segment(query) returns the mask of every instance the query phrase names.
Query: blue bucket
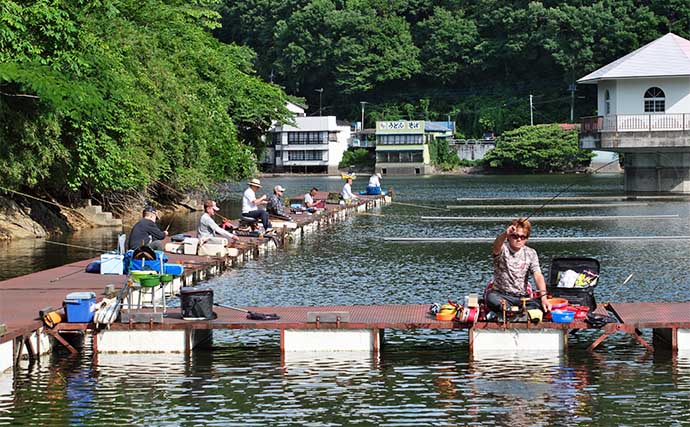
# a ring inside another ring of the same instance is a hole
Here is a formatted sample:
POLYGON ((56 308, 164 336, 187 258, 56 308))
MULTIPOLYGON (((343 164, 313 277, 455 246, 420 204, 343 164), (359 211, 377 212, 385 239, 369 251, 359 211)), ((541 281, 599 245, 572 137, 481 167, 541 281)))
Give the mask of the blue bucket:
POLYGON ((567 310, 553 310, 551 313, 552 320, 556 323, 570 323, 574 320, 575 312, 567 310))

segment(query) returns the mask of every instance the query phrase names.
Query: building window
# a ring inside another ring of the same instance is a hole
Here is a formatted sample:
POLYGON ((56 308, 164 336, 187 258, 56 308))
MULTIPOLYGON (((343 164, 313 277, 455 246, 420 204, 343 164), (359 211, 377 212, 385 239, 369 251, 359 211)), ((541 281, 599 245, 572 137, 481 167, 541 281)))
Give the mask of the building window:
POLYGON ((423 151, 378 151, 376 154, 376 159, 378 163, 423 163, 423 151))
POLYGON ((288 161, 323 161, 323 155, 324 151, 320 150, 298 150, 294 151, 290 150, 292 151, 288 151, 288 161))
POLYGON ((656 87, 652 87, 647 90, 644 95, 644 112, 649 113, 661 112, 665 112, 665 93, 660 88, 656 87))
POLYGON ((328 144, 328 132, 310 131, 312 132, 288 132, 288 144, 298 145, 313 144, 328 144))
POLYGON ((610 95, 609 90, 606 90, 605 93, 605 115, 609 115, 611 110, 610 107, 610 95))
POLYGON ((376 135, 376 141, 377 145, 408 145, 423 144, 424 140, 423 135, 419 134, 391 134, 389 135, 376 135))

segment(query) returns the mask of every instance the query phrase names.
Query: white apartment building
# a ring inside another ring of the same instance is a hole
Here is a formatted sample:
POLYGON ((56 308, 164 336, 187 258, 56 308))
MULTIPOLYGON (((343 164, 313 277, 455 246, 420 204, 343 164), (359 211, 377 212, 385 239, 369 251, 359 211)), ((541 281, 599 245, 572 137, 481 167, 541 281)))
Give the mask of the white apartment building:
POLYGON ((276 172, 313 173, 320 173, 337 174, 339 164, 348 146, 348 142, 351 136, 351 128, 349 123, 338 123, 335 116, 304 117, 306 116, 294 116, 294 124, 277 125, 270 129, 267 139, 269 149, 263 163, 268 163, 269 168, 276 172))

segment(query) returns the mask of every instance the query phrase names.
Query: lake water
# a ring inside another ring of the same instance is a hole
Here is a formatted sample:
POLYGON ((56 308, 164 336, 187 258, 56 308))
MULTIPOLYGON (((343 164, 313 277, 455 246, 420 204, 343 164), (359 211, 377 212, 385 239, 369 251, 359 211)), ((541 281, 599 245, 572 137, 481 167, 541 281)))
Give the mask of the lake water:
MULTIPOLYGON (((579 332, 570 338, 568 352, 562 357, 544 355, 494 356, 469 360, 467 331, 386 331, 386 344, 378 356, 352 354, 279 354, 279 333, 267 331, 214 332, 213 351, 195 351, 189 360, 179 355, 100 355, 95 359, 87 352, 73 359, 58 353, 12 377, 0 375, 0 425, 141 425, 156 426, 229 425, 324 426, 357 425, 418 426, 431 425, 686 425, 690 419, 690 354, 648 353, 626 334, 610 337, 592 354, 584 350, 599 334, 579 332)), ((428 207, 424 208, 394 204, 378 211, 383 217, 360 215, 308 237, 302 245, 248 264, 208 281, 218 303, 233 305, 422 304, 462 298, 467 293, 480 292, 492 274, 490 244, 437 243, 405 244, 383 242, 382 237, 494 237, 508 224, 421 222, 419 216, 507 216, 528 215, 531 211, 494 210, 448 211, 433 209, 458 204, 457 197, 550 197, 567 188, 563 196, 610 195, 623 193, 621 175, 554 175, 550 176, 461 176, 384 178, 384 187, 396 188, 396 201, 428 207)), ((557 256, 591 256, 601 261, 601 277, 596 293, 598 301, 688 301, 690 297, 687 241, 629 241, 598 243, 532 243, 546 272, 550 259, 557 256), (629 274, 635 274, 626 286, 620 285, 629 274)), ((635 236, 690 235, 690 210, 687 202, 663 201, 646 206, 560 210, 543 209, 538 216, 679 214, 678 219, 534 223, 531 236, 635 236)), ((0 261, 12 267, 2 272, 5 278, 95 255, 89 250, 67 249, 33 241, 12 243, 0 249, 0 261)), ((264 178, 265 190, 280 182, 290 195, 301 194, 315 184, 321 190, 339 191, 342 181, 324 177, 264 178)), ((89 231, 62 238, 72 244, 100 248, 114 247, 116 232, 89 231)), ((171 232, 194 229, 199 213, 162 219, 164 226, 172 219, 171 232)), ((221 204, 225 216, 238 216, 240 186, 228 186, 229 197, 221 204)), ((367 183, 355 180, 356 190, 367 183)))

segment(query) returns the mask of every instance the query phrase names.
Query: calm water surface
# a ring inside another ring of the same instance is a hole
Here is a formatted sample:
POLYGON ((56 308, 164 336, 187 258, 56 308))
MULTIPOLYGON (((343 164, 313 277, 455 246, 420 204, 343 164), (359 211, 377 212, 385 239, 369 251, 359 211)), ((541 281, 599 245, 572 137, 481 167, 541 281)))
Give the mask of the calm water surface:
MULTIPOLYGON (((661 352, 649 354, 625 335, 611 337, 592 355, 584 350, 598 334, 584 333, 573 335, 567 355, 490 356, 469 360, 466 332, 386 331, 386 345, 379 356, 353 354, 280 354, 278 333, 261 331, 214 332, 213 351, 196 351, 188 361, 180 355, 82 355, 74 359, 61 354, 42 359, 41 365, 25 366, 15 377, 0 374, 0 425, 148 425, 152 426, 235 425, 319 426, 364 425, 410 426, 435 425, 685 425, 690 423, 690 354, 671 355, 661 352)), ((384 244, 383 236, 495 237, 507 224, 468 224, 419 221, 419 216, 474 215, 497 216, 527 215, 530 211, 447 211, 431 209, 457 204, 456 197, 490 197, 551 196, 572 185, 563 195, 601 195, 622 193, 622 177, 616 176, 565 176, 385 178, 384 186, 395 187, 398 201, 427 207, 392 205, 381 210, 382 217, 361 215, 309 237, 302 245, 228 272, 208 282, 218 302, 233 305, 288 305, 433 303, 480 291, 491 276, 490 246, 486 244, 384 244)), ((602 262, 602 278, 596 292, 599 301, 690 301, 689 252, 685 241, 600 243, 534 243, 545 270, 554 256, 593 256, 602 262), (623 288, 619 285, 631 272, 635 278, 623 288)), ((687 202, 653 202, 648 206, 605 209, 543 210, 542 215, 606 215, 679 214, 679 220, 625 220, 579 223, 535 223, 532 236, 690 235, 690 216, 687 202)), ((2 272, 5 278, 95 255, 90 251, 49 246, 41 241, 12 243, 0 249, 0 261, 11 268, 2 272)), ((338 178, 265 178, 265 189, 280 182, 290 195, 301 194, 313 184, 324 190, 338 191, 342 183, 338 178)), ((73 244, 103 248, 113 247, 116 232, 90 232, 63 238, 73 244)), ((236 217, 239 205, 239 186, 228 186, 222 213, 236 217)), ((172 231, 194 229, 199 214, 162 219, 164 225, 173 220, 172 231)), ((355 187, 363 187, 367 182, 355 181, 355 187)))

